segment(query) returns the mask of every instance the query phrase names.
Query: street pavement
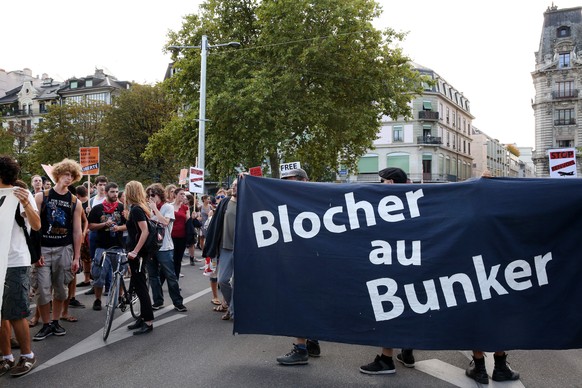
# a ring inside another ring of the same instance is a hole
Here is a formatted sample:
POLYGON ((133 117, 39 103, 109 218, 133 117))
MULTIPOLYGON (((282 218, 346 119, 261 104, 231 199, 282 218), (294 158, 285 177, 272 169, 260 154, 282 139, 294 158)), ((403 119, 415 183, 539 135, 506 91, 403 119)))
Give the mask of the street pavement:
MULTIPOLYGON (((128 311, 122 314, 117 310, 113 329, 106 343, 101 339, 105 311, 92 311, 93 296, 83 295, 87 288, 77 289, 77 298, 87 307, 83 309, 70 309, 70 313, 80 319, 77 323, 60 322, 68 333, 61 337, 52 336, 31 345, 38 359, 35 369, 29 374, 20 378, 13 378, 8 375, 0 377, 0 387, 163 387, 362 387, 379 386, 402 387, 476 387, 481 386, 464 375, 464 370, 469 364, 470 352, 454 351, 415 351, 416 368, 410 369, 396 362, 397 374, 372 376, 359 373, 359 366, 371 362, 380 349, 374 347, 321 342, 322 357, 310 359, 309 364, 301 366, 280 366, 274 358, 290 351, 293 338, 256 335, 233 335, 233 321, 221 321, 221 313, 213 312, 208 278, 202 275, 199 265, 191 266, 185 258, 182 269, 184 276, 180 280, 183 295, 188 312, 177 313, 165 289, 165 308, 155 312, 154 332, 141 336, 133 336, 126 326, 133 322, 128 311)), ((497 383, 490 381, 489 387, 515 388, 520 387, 582 387, 582 350, 563 351, 511 351, 508 359, 512 368, 520 372, 522 379, 516 382, 497 383)), ((492 355, 488 355, 488 372, 492 372, 492 355)), ((31 337, 40 329, 40 325, 31 329, 31 337)))

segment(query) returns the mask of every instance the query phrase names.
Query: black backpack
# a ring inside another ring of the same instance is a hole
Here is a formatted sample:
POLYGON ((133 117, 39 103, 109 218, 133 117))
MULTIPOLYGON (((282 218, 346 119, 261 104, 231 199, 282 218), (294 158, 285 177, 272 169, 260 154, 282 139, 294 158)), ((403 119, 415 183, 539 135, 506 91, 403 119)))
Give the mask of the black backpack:
POLYGON ((41 232, 31 229, 30 235, 25 224, 25 220, 20 213, 20 208, 18 205, 16 208, 15 219, 18 226, 22 228, 30 254, 31 258, 31 265, 39 261, 41 254, 41 232))
POLYGON ((145 248, 149 254, 155 254, 160 248, 162 246, 165 234, 165 227, 160 223, 151 219, 147 219, 148 226, 148 230, 149 234, 146 240, 145 248))

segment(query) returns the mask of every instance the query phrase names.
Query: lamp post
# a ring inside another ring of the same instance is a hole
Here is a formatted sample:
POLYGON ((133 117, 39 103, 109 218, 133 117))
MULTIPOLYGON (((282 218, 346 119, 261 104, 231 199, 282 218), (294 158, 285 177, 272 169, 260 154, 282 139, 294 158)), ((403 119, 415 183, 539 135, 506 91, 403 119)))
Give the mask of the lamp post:
POLYGON ((201 46, 176 45, 167 47, 170 49, 201 49, 201 60, 200 83, 199 120, 199 133, 198 156, 198 165, 197 167, 204 171, 205 167, 205 143, 206 101, 206 69, 208 49, 230 46, 231 47, 240 47, 240 42, 232 42, 212 45, 208 44, 208 39, 206 35, 202 35, 201 46))

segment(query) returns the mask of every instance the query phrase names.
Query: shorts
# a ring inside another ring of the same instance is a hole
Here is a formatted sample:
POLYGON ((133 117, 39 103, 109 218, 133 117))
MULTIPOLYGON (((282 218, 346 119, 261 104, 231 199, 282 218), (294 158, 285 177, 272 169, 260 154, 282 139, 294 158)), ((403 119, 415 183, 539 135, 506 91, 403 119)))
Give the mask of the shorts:
POLYGON ((91 257, 89 247, 88 236, 84 238, 84 239, 80 249, 80 259, 82 262, 86 262, 90 263, 91 261, 91 257))
MULTIPOLYGON (((104 286, 105 284, 107 274, 113 271, 110 259, 106 254, 104 257, 103 253, 107 250, 102 248, 96 248, 94 258, 92 262, 91 271, 91 275, 93 278, 93 286, 100 288, 104 286)), ((124 249, 107 249, 111 252, 124 252, 124 249)), ((127 263, 122 266, 122 272, 124 272, 127 267, 127 263)))
POLYGON ((30 273, 29 271, 30 267, 15 267, 13 268, 7 268, 4 286, 1 315, 1 319, 6 320, 16 320, 25 319, 30 314, 29 303, 30 273))
POLYGON ((65 301, 68 297, 68 283, 65 281, 72 279, 72 273, 71 269, 73 258, 73 244, 60 247, 41 247, 41 255, 44 256, 44 266, 37 268, 39 305, 44 305, 52 301, 53 293, 56 300, 65 301), (51 294, 51 287, 53 291, 51 294))

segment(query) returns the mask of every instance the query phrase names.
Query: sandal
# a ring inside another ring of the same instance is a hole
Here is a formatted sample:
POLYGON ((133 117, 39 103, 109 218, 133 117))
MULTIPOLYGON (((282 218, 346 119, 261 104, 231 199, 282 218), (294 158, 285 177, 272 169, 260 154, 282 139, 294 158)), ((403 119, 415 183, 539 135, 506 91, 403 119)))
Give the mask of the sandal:
POLYGON ((221 304, 222 305, 217 306, 213 308, 213 311, 218 312, 227 312, 228 310, 228 306, 225 306, 221 304))
POLYGON ((38 325, 38 319, 37 319, 33 317, 34 318, 31 318, 28 322, 29 328, 30 328, 34 327, 38 325))
POLYGON ((232 316, 231 317, 231 313, 227 311, 221 318, 223 320, 230 320, 232 316))
POLYGON ((221 303, 219 299, 217 298, 215 298, 211 300, 211 303, 215 305, 221 305, 221 303))
POLYGON ((78 318, 77 318, 73 316, 63 316, 59 319, 68 322, 78 322, 78 318))

